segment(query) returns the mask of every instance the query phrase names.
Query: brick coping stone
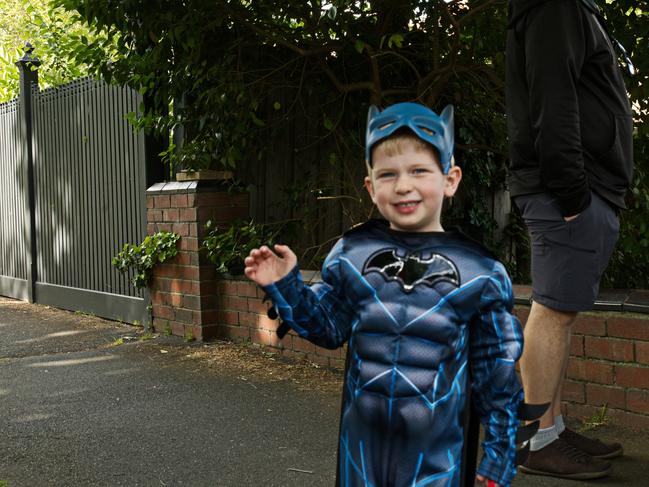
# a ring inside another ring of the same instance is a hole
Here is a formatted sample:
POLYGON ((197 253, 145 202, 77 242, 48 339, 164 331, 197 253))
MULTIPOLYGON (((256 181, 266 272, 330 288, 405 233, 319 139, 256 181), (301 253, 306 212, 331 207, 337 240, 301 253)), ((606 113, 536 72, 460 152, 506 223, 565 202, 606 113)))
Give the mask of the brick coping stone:
MULTIPOLYGON (((593 307, 593 311, 604 311, 623 312, 642 313, 649 314, 649 290, 627 290, 605 289, 600 291, 593 307)), ((531 286, 525 285, 514 285, 513 288, 515 299, 515 304, 530 305, 532 290, 531 286)))
MULTIPOLYGON (((596 300, 592 311, 626 312, 631 313, 649 314, 649 290, 627 290, 605 289, 600 291, 596 300)), ((515 305, 531 305, 532 286, 527 285, 522 285, 514 284, 513 287, 515 305)), ((321 279, 319 271, 311 270, 301 270, 303 280, 308 283, 312 282, 316 282, 321 279)), ((223 277, 227 279, 247 281, 246 277, 242 275, 234 275, 224 274, 223 277)))

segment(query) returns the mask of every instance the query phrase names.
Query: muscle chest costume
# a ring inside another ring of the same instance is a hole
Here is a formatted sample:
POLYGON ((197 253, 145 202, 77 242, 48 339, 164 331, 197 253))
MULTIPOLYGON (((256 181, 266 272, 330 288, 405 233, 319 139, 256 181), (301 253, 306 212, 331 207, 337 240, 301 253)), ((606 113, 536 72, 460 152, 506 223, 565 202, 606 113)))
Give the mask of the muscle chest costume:
POLYGON ((339 444, 338 484, 342 486, 460 486, 465 431, 463 419, 469 390, 485 431, 484 454, 477 472, 507 487, 515 473, 517 411, 523 394, 513 366, 522 352, 522 333, 517 319, 511 315, 513 301, 511 285, 504 267, 479 245, 456 232, 407 233, 390 230, 386 222, 373 220, 348 232, 335 246, 323 265, 322 282, 304 285, 297 267, 284 278, 264 288, 282 319, 301 336, 318 345, 333 349, 348 343, 348 359, 343 396, 339 444))

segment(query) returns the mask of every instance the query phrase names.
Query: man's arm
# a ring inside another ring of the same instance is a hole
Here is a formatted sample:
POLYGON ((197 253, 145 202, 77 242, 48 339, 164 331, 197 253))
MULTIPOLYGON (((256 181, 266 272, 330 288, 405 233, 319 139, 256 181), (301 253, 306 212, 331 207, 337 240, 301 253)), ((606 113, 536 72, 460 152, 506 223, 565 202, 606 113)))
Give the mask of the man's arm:
POLYGON ((531 11, 525 20, 524 37, 530 120, 535 133, 534 145, 539 161, 542 181, 545 187, 557 197, 563 217, 574 216, 584 210, 590 203, 590 191, 584 167, 580 121, 580 111, 577 87, 582 67, 585 61, 585 35, 583 29, 583 10, 577 1, 547 2, 531 11))
POLYGON ((493 480, 501 486, 509 486, 515 473, 516 455, 516 432, 518 425, 517 411, 523 396, 522 388, 515 373, 515 363, 522 353, 523 339, 522 331, 517 318, 512 315, 513 298, 510 281, 502 264, 497 262, 481 294, 480 311, 479 319, 474 320, 470 333, 470 357, 472 376, 472 391, 474 405, 485 431, 485 438, 482 444, 484 454, 477 471, 480 477, 493 480))

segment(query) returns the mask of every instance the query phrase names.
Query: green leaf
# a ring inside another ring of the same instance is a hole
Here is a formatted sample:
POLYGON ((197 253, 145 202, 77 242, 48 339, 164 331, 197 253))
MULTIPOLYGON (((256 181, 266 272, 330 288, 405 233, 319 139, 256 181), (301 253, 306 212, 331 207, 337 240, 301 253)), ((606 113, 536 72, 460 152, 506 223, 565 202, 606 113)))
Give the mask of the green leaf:
POLYGON ((392 48, 393 44, 397 46, 399 48, 401 48, 403 43, 404 38, 402 34, 394 34, 389 37, 388 42, 388 48, 392 48))
POLYGON ((251 111, 249 113, 253 123, 257 126, 260 127, 265 127, 265 122, 258 118, 255 113, 251 111))

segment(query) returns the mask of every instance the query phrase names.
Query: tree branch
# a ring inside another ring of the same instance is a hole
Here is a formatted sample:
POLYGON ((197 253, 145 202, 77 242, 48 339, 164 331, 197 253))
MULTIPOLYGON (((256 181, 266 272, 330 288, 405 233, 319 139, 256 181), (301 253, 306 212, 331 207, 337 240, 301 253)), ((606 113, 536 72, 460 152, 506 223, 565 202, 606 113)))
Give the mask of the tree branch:
POLYGON ((370 45, 366 44, 365 48, 368 54, 371 65, 372 88, 373 87, 370 98, 370 102, 375 105, 379 105, 381 102, 381 82, 380 71, 378 62, 376 54, 374 50, 370 45))
POLYGON ((441 6, 442 14, 446 17, 450 24, 454 27, 454 31, 457 33, 459 30, 459 24, 455 19, 448 8, 447 4, 443 1, 441 1, 437 3, 441 6))
POLYGON ((353 91, 357 91, 366 90, 375 91, 375 87, 373 83, 369 81, 360 82, 345 84, 341 83, 331 69, 324 60, 320 60, 320 64, 321 68, 329 78, 340 93, 348 93, 353 91))
POLYGON ((276 43, 290 50, 303 57, 323 54, 327 54, 333 51, 340 50, 344 45, 340 43, 336 43, 321 45, 311 49, 305 49, 289 41, 283 37, 275 35, 261 28, 249 19, 230 8, 230 11, 232 18, 237 20, 253 32, 268 40, 276 43))
POLYGON ((394 95, 416 95, 417 91, 416 87, 412 87, 414 88, 401 88, 387 89, 382 92, 383 97, 386 97, 394 95))
POLYGON ((445 16, 453 28, 453 43, 450 49, 450 55, 449 66, 454 66, 456 62, 460 43, 460 25, 451 13, 447 5, 444 1, 440 1, 442 2, 438 2, 441 7, 443 15, 445 16))
POLYGON ((485 2, 478 6, 471 8, 470 11, 459 19, 459 24, 464 24, 473 17, 482 11, 492 6, 501 0, 486 0, 485 2))
POLYGON ((384 51, 375 55, 377 58, 381 56, 386 56, 391 55, 397 57, 405 63, 411 68, 414 73, 416 77, 418 82, 421 80, 421 76, 418 70, 414 64, 407 58, 399 53, 389 50, 388 51, 384 51))
POLYGON ((506 151, 484 144, 461 144, 456 142, 455 145, 456 149, 463 151, 469 151, 473 150, 488 151, 497 154, 502 155, 506 155, 506 151))

